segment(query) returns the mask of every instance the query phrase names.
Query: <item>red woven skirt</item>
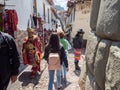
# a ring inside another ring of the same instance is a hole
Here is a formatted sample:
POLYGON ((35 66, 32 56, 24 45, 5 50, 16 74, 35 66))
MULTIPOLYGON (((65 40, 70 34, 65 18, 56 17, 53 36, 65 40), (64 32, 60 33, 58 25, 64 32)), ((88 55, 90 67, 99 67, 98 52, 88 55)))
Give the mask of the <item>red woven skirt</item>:
POLYGON ((81 50, 82 49, 74 49, 74 60, 80 60, 81 50))

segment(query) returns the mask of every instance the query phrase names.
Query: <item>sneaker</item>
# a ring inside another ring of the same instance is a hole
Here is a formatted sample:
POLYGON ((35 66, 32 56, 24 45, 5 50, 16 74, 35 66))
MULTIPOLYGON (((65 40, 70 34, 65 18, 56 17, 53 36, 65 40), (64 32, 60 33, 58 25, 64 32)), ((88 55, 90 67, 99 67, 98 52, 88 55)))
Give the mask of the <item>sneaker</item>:
POLYGON ((62 87, 60 87, 56 90, 62 90, 62 87))
POLYGON ((63 80, 63 82, 66 82, 66 77, 64 77, 63 80))
POLYGON ((78 65, 75 69, 79 71, 80 71, 80 67, 78 65))

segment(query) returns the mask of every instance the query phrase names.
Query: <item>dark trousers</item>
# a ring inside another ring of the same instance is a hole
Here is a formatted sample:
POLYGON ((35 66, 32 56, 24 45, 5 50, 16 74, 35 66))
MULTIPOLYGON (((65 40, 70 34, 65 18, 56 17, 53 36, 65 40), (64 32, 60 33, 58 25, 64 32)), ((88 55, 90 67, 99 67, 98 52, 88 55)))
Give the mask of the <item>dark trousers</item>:
POLYGON ((9 80, 8 78, 6 81, 2 82, 0 80, 0 90, 6 90, 9 83, 10 78, 9 80))

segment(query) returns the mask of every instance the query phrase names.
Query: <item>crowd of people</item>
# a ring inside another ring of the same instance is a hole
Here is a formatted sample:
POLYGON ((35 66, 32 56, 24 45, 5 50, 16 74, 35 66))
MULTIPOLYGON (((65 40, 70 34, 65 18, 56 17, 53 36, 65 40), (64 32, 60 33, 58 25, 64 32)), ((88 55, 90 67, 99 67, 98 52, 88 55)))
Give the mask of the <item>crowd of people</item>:
MULTIPOLYGON (((31 28, 27 28, 28 36, 24 38, 23 46, 22 51, 23 61, 25 65, 32 65, 31 71, 30 78, 34 78, 36 76, 37 72, 41 72, 40 65, 41 60, 46 60, 46 61, 48 64, 48 71, 49 75, 48 90, 52 90, 53 89, 54 75, 55 71, 57 74, 56 73, 57 81, 57 86, 58 90, 61 90, 62 86, 62 81, 61 83, 62 78, 65 82, 67 81, 67 77, 66 74, 69 70, 70 67, 69 66, 67 55, 68 55, 68 51, 71 47, 72 50, 72 47, 67 39, 65 39, 65 34, 63 30, 51 31, 44 30, 44 35, 41 33, 39 32, 36 36, 35 34, 35 30, 31 28)), ((6 90, 9 82, 11 78, 12 83, 13 82, 15 82, 19 73, 20 60, 19 56, 14 39, 9 35, 2 32, 0 32, 0 56, 1 60, 0 67, 0 90, 6 90)), ((82 45, 82 39, 84 32, 82 29, 80 29, 75 36, 75 38, 73 38, 74 59, 75 66, 75 70, 80 70, 79 63, 81 53, 82 45)))

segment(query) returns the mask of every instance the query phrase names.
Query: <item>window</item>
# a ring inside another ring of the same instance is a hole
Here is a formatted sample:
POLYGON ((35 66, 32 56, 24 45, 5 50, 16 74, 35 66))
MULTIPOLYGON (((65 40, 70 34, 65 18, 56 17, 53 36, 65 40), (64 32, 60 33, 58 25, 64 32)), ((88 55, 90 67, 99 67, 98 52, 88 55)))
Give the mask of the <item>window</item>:
POLYGON ((45 4, 43 2, 43 14, 44 20, 46 20, 46 16, 45 9, 45 4))
POLYGON ((50 23, 50 19, 49 15, 50 11, 48 7, 48 23, 50 23))
POLYGON ((74 22, 75 20, 75 11, 76 9, 74 7, 74 22))
POLYGON ((34 0, 33 3, 33 9, 34 15, 38 16, 37 15, 37 7, 36 0, 34 0))

